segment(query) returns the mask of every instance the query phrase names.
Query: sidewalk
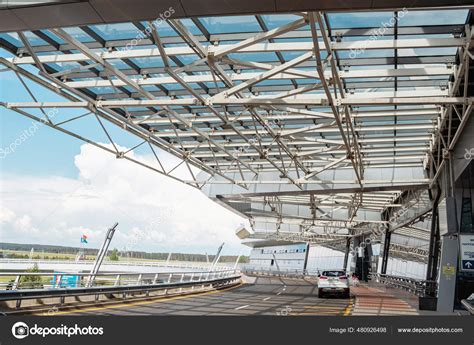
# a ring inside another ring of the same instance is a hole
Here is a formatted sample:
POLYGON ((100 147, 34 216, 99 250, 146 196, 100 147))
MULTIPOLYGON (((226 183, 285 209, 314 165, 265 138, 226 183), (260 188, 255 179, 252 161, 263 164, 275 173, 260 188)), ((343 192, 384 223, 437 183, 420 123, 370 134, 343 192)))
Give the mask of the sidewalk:
POLYGON ((356 287, 351 287, 352 294, 356 297, 354 306, 350 315, 365 315, 369 316, 378 315, 384 316, 395 315, 422 315, 418 310, 418 297, 402 290, 386 287, 382 285, 369 283, 371 284, 362 284, 356 287))

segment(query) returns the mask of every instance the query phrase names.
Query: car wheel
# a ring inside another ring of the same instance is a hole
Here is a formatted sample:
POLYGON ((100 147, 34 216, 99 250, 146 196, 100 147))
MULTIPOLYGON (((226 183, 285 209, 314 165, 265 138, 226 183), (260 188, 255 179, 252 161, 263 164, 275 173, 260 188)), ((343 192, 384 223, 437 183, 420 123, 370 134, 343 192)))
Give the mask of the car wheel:
POLYGON ((318 293, 317 294, 318 298, 323 298, 323 294, 322 290, 318 289, 318 293))

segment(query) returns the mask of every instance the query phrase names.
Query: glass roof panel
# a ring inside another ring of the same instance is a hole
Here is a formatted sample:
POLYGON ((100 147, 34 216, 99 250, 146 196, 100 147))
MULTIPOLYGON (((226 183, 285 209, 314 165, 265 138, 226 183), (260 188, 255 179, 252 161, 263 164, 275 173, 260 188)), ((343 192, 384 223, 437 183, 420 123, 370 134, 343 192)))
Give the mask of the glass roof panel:
MULTIPOLYGON (((23 44, 17 33, 2 33, 1 32, 0 37, 4 39, 8 42, 12 44, 21 47, 25 46, 23 44)), ((46 45, 48 43, 33 33, 29 31, 25 31, 24 34, 27 39, 32 46, 46 45)))
POLYGON ((133 39, 142 33, 136 26, 131 23, 119 23, 115 24, 110 24, 94 25, 90 27, 105 40, 112 40, 133 39))
MULTIPOLYGON (((203 34, 201 31, 194 23, 191 19, 186 18, 184 19, 180 19, 181 22, 192 34, 197 35, 201 35, 203 34)), ((197 20, 199 20, 198 18, 197 20)))
MULTIPOLYGON (((178 36, 178 35, 174 29, 165 21, 159 21, 157 26, 156 24, 155 27, 158 33, 161 37, 174 36, 178 36)), ((146 22, 141 22, 141 23, 145 28, 148 27, 148 23, 146 22)), ((186 20, 181 20, 184 21, 186 20)))
POLYGON ((434 11, 406 11, 405 15, 399 17, 399 26, 411 26, 434 25, 442 25, 463 24, 465 23, 469 10, 465 9, 461 9, 457 10, 443 10, 442 14, 438 11, 432 10, 434 11))
POLYGON ((0 33, 0 40, 2 40, 2 39, 13 45, 18 47, 22 47, 23 45, 18 36, 16 33, 0 33))
POLYGON ((268 30, 272 30, 273 29, 293 22, 297 20, 302 18, 301 16, 290 14, 278 14, 276 15, 263 15, 261 16, 264 21, 266 25, 268 30))
POLYGON ((81 29, 78 27, 70 27, 66 28, 63 28, 63 30, 74 38, 81 42, 91 42, 95 41, 93 38, 81 29))
MULTIPOLYGON (((164 65, 163 61, 161 57, 146 57, 142 58, 137 58, 129 59, 141 68, 159 67, 163 67, 164 65)), ((172 60, 170 61, 174 63, 172 60)))
POLYGON ((203 24, 208 31, 212 34, 221 33, 244 32, 255 32, 262 31, 260 26, 254 16, 231 16, 227 17, 206 17, 200 19, 203 24))
POLYGON ((389 24, 391 19, 393 19, 393 12, 368 12, 352 13, 342 12, 340 13, 329 13, 328 15, 330 24, 332 29, 341 28, 375 28, 380 27, 387 23, 389 24))

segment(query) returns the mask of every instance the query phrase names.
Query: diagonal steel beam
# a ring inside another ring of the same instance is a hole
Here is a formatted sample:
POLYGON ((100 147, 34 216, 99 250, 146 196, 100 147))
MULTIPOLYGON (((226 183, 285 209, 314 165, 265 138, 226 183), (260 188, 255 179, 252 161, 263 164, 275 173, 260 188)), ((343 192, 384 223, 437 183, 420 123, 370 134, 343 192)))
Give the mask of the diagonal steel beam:
MULTIPOLYGON (((340 98, 345 99, 345 90, 336 65, 336 57, 334 52, 331 48, 331 43, 326 29, 327 25, 323 19, 321 13, 316 13, 316 18, 318 22, 319 28, 322 33, 323 40, 329 57, 330 56, 329 62, 330 62, 333 80, 339 91, 340 98)), ((364 173, 362 161, 362 156, 360 152, 361 147, 358 141, 358 136, 354 129, 353 125, 354 121, 351 112, 351 107, 347 105, 343 107, 345 115, 346 124, 349 133, 348 138, 349 142, 352 139, 349 143, 354 150, 354 158, 356 166, 359 169, 358 174, 362 180, 364 173)))
MULTIPOLYGON (((309 13, 311 31, 313 36, 314 51, 315 53, 317 65, 317 70, 330 107, 334 114, 336 122, 346 149, 347 153, 347 158, 350 159, 356 175, 356 177, 360 184, 363 178, 362 174, 360 172, 360 168, 354 157, 353 150, 347 137, 344 129, 340 114, 338 105, 335 101, 335 97, 337 97, 337 94, 333 96, 325 79, 324 75, 323 64, 321 56, 321 52, 318 34, 317 32, 314 13, 309 13)), ((334 74, 334 69, 332 69, 333 73, 333 78, 337 78, 334 74)))
MULTIPOLYGON (((101 64, 106 69, 115 75, 126 84, 137 91, 142 96, 150 100, 155 100, 155 97, 150 92, 145 90, 115 67, 110 64, 88 48, 83 44, 72 37, 62 29, 53 29, 52 31, 56 33, 60 37, 74 46, 91 60, 101 64)), ((211 138, 208 134, 193 126, 189 121, 167 106, 162 106, 162 108, 179 121, 198 136, 211 143, 217 148, 227 154, 232 159, 236 159, 233 153, 230 153, 227 149, 211 138)), ((249 170, 254 171, 254 169, 244 162, 241 163, 249 169, 249 170)))
POLYGON ((275 66, 271 69, 251 79, 234 86, 227 90, 223 91, 212 98, 213 99, 221 97, 228 97, 238 92, 248 88, 273 76, 299 64, 312 58, 313 53, 310 52, 303 54, 298 57, 278 66, 275 66))
MULTIPOLYGON (((184 39, 197 53, 202 58, 206 58, 212 74, 213 68, 218 74, 218 76, 229 89, 223 92, 227 94, 230 92, 237 94, 238 97, 243 97, 241 91, 251 86, 255 82, 249 82, 247 86, 244 82, 236 87, 215 59, 215 55, 209 53, 179 20, 171 20, 171 22, 184 39)), ((296 156, 293 156, 288 147, 281 141, 279 137, 274 131, 255 109, 249 107, 249 112, 270 135, 287 154, 294 160, 296 169, 300 168, 306 172, 306 167, 299 162, 296 156)), ((224 123, 232 128, 237 133, 241 132, 228 120, 228 116, 222 117, 218 111, 212 106, 212 102, 203 98, 192 88, 177 75, 177 73, 168 67, 167 72, 202 103, 206 105, 218 118, 223 119, 224 123)), ((271 160, 267 158, 267 160, 287 178, 291 181, 295 181, 289 175, 285 166, 279 167, 271 160)), ((267 154, 251 141, 244 137, 244 140, 259 153, 261 157, 267 157, 267 154)), ((302 62, 308 58, 298 59, 290 65, 294 65, 302 62)), ((159 49, 164 52, 164 46, 159 49)), ((278 30, 272 34, 277 35, 278 30)), ((260 135, 257 133, 257 141, 260 135)), ((285 67, 285 69, 290 67, 285 67)))
MULTIPOLYGON (((229 121, 227 116, 224 116, 216 109, 212 105, 207 103, 205 99, 200 95, 181 78, 173 69, 168 66, 164 70, 203 104, 206 104, 208 109, 219 119, 226 125, 230 127, 234 132, 244 140, 246 145, 253 147, 259 154, 262 158, 266 156, 264 152, 251 140, 238 129, 237 129, 233 123, 229 121)), ((172 23, 183 37, 196 51, 199 56, 205 57, 206 53, 204 49, 189 31, 182 25, 180 21, 175 20, 171 20, 172 23)), ((267 158, 268 162, 276 168, 292 182, 296 184, 295 180, 288 176, 286 171, 275 164, 271 159, 267 158)), ((226 75, 223 71, 218 69, 219 75, 225 83, 232 83, 226 79, 226 75)), ((163 60, 168 60, 164 47, 160 46, 159 48, 163 54, 163 60)), ((157 30, 153 29, 155 37, 157 37, 156 44, 161 44, 157 30)), ((209 63, 210 68, 217 68, 218 65, 213 63, 209 63)), ((258 174, 252 167, 251 171, 258 175, 258 174)), ((238 162, 239 171, 241 171, 240 162, 238 162)), ((248 164, 241 164, 244 166, 248 168, 248 164)))
MULTIPOLYGON (((13 71, 22 75, 30 80, 76 104, 81 104, 80 108, 84 108, 88 109, 115 125, 126 130, 131 133, 170 153, 180 159, 184 158, 185 154, 166 141, 157 137, 142 127, 129 122, 125 122, 122 115, 110 109, 102 108, 97 108, 93 99, 75 89, 70 88, 58 79, 52 77, 48 74, 41 75, 49 81, 45 80, 3 58, 0 58, 0 63, 4 65, 13 71)), ((188 156, 194 166, 212 175, 219 175, 233 183, 233 179, 219 173, 219 171, 212 168, 200 161, 188 156)), ((60 108, 62 107, 58 104, 52 106, 60 108)))
POLYGON ((298 20, 280 27, 261 33, 242 41, 227 47, 217 48, 214 53, 214 56, 217 58, 230 54, 237 51, 240 51, 248 47, 256 44, 260 42, 268 40, 307 25, 307 20, 304 16, 304 18, 298 20))

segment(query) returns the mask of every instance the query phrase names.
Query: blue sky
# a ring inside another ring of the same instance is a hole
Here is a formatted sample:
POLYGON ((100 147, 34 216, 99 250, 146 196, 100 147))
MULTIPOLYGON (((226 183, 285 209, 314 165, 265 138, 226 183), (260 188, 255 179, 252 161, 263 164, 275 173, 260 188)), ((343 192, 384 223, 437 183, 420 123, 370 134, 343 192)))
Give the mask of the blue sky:
MULTIPOLYGON (((16 149, 15 154, 12 154, 0 160, 2 174, 33 174, 44 175, 57 174, 71 177, 77 174, 77 169, 74 168, 73 163, 70 158, 79 152, 79 142, 64 135, 60 135, 57 131, 44 126, 38 134, 31 137, 25 145, 22 145, 16 149)), ((29 119, 2 107, 0 111, 2 113, 0 118, 1 124, 1 147, 4 148, 17 139, 23 131, 31 125, 33 120, 29 119)), ((2 101, 14 102, 27 101, 31 100, 14 73, 10 72, 4 72, 0 74, 2 86, 0 93, 2 101)), ((55 99, 42 89, 27 81, 27 83, 41 100, 53 100, 55 99)), ((2 58, 8 55, 3 50, 2 58)))
MULTIPOLYGON (((78 171, 71 158, 78 154, 83 141, 59 132, 44 125, 37 134, 29 138, 26 144, 15 149, 15 154, 8 155, 5 159, 0 160, 2 174, 8 174, 59 175, 69 177, 77 177, 78 171)), ((31 126, 34 121, 2 107, 1 112, 1 148, 7 147, 19 137, 24 130, 31 126)), ((10 102, 28 102, 33 100, 13 72, 2 72, 1 79, 0 100, 10 102)), ((95 139, 101 142, 109 142, 93 116, 88 117, 74 121, 63 127, 74 129, 77 133, 82 134, 86 137, 95 139)), ((124 146, 131 147, 139 142, 136 138, 115 126, 105 122, 104 124, 114 140, 124 146)), ((63 98, 24 78, 22 78, 39 101, 65 101, 63 98)), ((60 109, 55 117, 56 121, 63 121, 84 113, 84 110, 68 109, 60 109)), ((8 52, 0 49, 0 57, 12 57, 8 52)), ((44 118, 43 114, 37 110, 30 110, 31 113, 44 118)), ((30 66, 21 66, 30 71, 36 73, 36 69, 30 66)))

